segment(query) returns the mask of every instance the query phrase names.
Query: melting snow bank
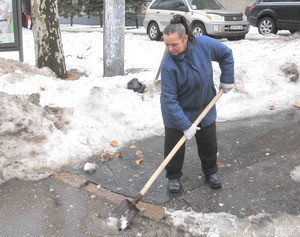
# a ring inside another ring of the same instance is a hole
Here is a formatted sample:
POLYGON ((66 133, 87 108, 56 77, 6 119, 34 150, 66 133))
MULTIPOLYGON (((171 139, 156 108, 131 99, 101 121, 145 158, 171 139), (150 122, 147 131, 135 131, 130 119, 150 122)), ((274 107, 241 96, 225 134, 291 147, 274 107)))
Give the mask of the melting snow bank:
POLYGON ((300 183, 300 166, 298 166, 291 172, 291 176, 294 181, 295 179, 295 181, 300 183))
POLYGON ((59 108, 46 106, 42 108, 39 104, 39 94, 23 95, 16 96, 0 92, 0 100, 1 104, 0 109, 0 182, 16 177, 23 178, 39 179, 48 176, 53 173, 53 170, 60 167, 65 164, 78 162, 78 154, 72 154, 67 152, 74 151, 75 146, 83 150, 82 145, 77 141, 76 136, 71 136, 72 132, 66 135, 66 131, 70 129, 68 115, 69 117, 74 111, 64 108, 59 108))
POLYGON ((103 151, 112 153, 117 149, 110 145, 110 141, 116 140, 119 145, 133 139, 139 139, 163 131, 161 117, 152 111, 159 111, 159 96, 154 96, 157 85, 153 84, 153 78, 146 73, 142 74, 148 89, 147 93, 139 94, 127 89, 126 84, 133 77, 97 78, 91 77, 73 81, 57 80, 49 70, 42 70, 34 68, 16 61, 0 59, 0 174, 0 183, 12 178, 38 179, 46 177, 54 173, 63 166, 79 167, 88 157, 99 154, 103 151), (147 82, 147 75, 150 80, 147 82))
POLYGON ((266 213, 250 216, 248 218, 240 219, 233 215, 225 213, 199 213, 192 211, 188 212, 184 211, 173 211, 175 212, 166 211, 168 217, 168 221, 181 229, 190 233, 196 236, 206 236, 210 237, 227 236, 245 237, 249 236, 263 236, 286 237, 299 236, 300 226, 300 216, 293 216, 285 213, 275 216, 267 214, 266 213))

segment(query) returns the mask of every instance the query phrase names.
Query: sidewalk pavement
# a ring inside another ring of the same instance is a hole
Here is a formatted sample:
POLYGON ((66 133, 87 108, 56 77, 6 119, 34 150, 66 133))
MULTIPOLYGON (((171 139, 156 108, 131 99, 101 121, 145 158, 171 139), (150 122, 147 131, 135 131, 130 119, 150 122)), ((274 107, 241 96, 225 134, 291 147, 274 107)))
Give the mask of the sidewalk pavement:
MULTIPOLYGON (((184 174, 181 179, 184 190, 180 195, 172 195, 167 192, 165 173, 164 170, 146 194, 143 201, 172 208, 180 208, 187 205, 200 212, 225 212, 244 217, 257 213, 272 213, 285 212, 295 215, 300 214, 300 184, 291 178, 291 173, 300 163, 300 110, 293 109, 281 112, 271 111, 269 115, 263 115, 236 121, 217 123, 217 131, 219 150, 218 160, 219 164, 219 173, 223 181, 223 188, 219 190, 213 190, 208 187, 202 174, 200 161, 197 155, 197 150, 195 140, 187 141, 186 156, 183 170, 184 174)), ((163 158, 163 136, 154 136, 144 140, 132 141, 118 151, 123 154, 123 157, 109 160, 101 164, 99 157, 95 157, 93 161, 99 166, 93 174, 87 174, 81 169, 70 171, 110 191, 130 197, 135 197, 162 162, 163 158), (142 155, 136 156, 136 150, 143 151, 142 155), (138 159, 144 160, 138 165, 134 162, 138 159), (135 144, 136 149, 129 148, 135 144)))

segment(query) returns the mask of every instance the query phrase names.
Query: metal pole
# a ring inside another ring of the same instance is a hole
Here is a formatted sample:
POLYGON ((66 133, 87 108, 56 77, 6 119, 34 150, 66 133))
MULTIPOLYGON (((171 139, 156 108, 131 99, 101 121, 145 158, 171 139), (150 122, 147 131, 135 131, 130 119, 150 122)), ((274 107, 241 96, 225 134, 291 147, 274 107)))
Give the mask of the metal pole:
POLYGON ((17 1, 17 20, 18 30, 19 46, 19 61, 24 62, 24 57, 23 46, 22 29, 22 16, 21 1, 17 1))
POLYGON ((103 42, 103 53, 104 73, 104 77, 109 77, 119 75, 124 75, 124 55, 125 21, 125 0, 104 0, 104 19, 103 42))

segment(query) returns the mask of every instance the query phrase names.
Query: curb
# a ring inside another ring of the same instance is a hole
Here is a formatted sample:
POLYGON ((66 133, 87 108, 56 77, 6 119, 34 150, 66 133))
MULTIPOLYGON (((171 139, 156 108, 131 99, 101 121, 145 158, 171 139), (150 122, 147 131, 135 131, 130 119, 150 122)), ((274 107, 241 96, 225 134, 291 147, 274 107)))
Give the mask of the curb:
MULTIPOLYGON (((133 199, 119 194, 114 193, 108 190, 89 182, 89 181, 80 176, 74 174, 63 172, 55 176, 56 179, 74 187, 78 188, 84 192, 90 194, 92 194, 102 200, 110 203, 114 205, 118 205, 122 200, 127 199, 130 201, 133 201, 133 199)), ((140 215, 146 218, 152 219, 153 220, 158 221, 162 220, 165 216, 165 211, 163 207, 156 205, 140 201, 137 205, 140 211, 140 215)))

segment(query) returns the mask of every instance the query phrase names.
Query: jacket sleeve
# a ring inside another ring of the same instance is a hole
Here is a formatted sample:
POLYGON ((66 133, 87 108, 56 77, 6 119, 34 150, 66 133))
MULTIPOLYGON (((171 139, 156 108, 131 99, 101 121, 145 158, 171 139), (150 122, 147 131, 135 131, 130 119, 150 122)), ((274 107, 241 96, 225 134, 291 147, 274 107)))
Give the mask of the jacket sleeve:
POLYGON ((161 73, 161 106, 163 115, 170 123, 175 125, 179 130, 183 131, 189 128, 192 124, 184 113, 182 108, 179 103, 178 98, 177 87, 176 72, 163 67, 161 73))
POLYGON ((222 43, 217 40, 210 38, 209 43, 210 43, 211 51, 211 55, 212 61, 215 61, 219 63, 219 66, 221 70, 220 82, 230 84, 234 83, 234 58, 233 60, 232 50, 222 43))

